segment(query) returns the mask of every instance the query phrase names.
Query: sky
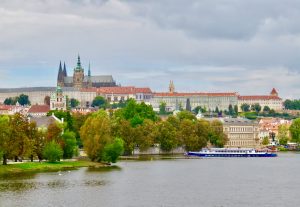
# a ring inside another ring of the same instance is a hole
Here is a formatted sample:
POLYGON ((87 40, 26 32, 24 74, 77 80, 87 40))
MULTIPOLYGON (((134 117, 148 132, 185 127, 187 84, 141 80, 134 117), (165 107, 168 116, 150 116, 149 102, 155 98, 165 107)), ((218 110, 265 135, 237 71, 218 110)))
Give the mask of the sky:
POLYGON ((68 74, 72 75, 79 53, 86 72, 90 61, 92 75, 112 75, 118 84, 125 86, 150 87, 154 92, 167 91, 170 79, 174 81, 176 91, 185 92, 237 92, 242 95, 268 95, 274 86, 282 98, 300 99, 300 1, 296 0, 196 0, 55 0, 0 0, 0 88, 12 87, 55 86, 59 63, 61 61, 66 63, 68 74))

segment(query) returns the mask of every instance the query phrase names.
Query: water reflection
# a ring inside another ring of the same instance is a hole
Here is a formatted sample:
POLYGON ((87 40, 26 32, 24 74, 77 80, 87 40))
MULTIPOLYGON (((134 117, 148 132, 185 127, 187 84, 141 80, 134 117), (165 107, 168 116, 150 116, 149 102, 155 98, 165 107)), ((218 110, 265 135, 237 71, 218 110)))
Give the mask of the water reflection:
POLYGON ((19 191, 32 190, 37 188, 36 183, 34 182, 3 182, 5 183, 0 183, 0 192, 10 191, 15 192, 19 191))

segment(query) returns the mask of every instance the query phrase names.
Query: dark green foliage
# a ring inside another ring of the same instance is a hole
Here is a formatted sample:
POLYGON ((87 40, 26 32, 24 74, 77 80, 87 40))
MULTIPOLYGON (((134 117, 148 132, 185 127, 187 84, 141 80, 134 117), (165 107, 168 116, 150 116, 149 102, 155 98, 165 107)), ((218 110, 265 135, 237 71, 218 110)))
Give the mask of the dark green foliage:
POLYGON ((194 113, 194 114, 198 114, 200 110, 201 114, 202 113, 208 112, 207 111, 205 107, 198 106, 196 107, 192 110, 194 113))
POLYGON ((70 106, 71 108, 75 108, 79 105, 79 101, 77 99, 71 98, 70 101, 70 106))
POLYGON ((284 105, 285 109, 294 110, 300 110, 300 99, 298 100, 290 100, 288 99, 284 101, 284 105))
POLYGON ((77 144, 76 137, 74 132, 67 131, 66 130, 62 136, 63 144, 63 157, 64 159, 68 158, 72 158, 73 156, 78 154, 78 149, 77 144))
POLYGON ((124 119, 129 121, 133 127, 137 127, 135 126, 142 124, 145 119, 150 119, 148 120, 156 121, 158 118, 153 110, 152 106, 148 105, 147 105, 143 102, 139 104, 140 103, 136 103, 136 101, 131 99, 127 104, 125 108, 121 109, 120 109, 115 113, 115 117, 120 119, 124 119))
POLYGON ((159 106, 159 114, 161 115, 165 115, 166 113, 166 103, 165 102, 161 102, 159 106))
POLYGON ((74 130, 73 123, 73 118, 70 113, 69 111, 53 110, 52 110, 47 113, 47 116, 51 116, 53 112, 54 114, 57 118, 61 119, 63 118, 65 123, 67 123, 66 129, 70 131, 73 131, 74 130))
POLYGON ((257 112, 255 113, 259 113, 261 111, 261 107, 260 104, 256 103, 252 105, 251 106, 251 110, 257 112))
POLYGON ((107 162, 116 163, 117 160, 119 156, 123 154, 124 150, 124 142, 123 140, 119 138, 115 138, 114 142, 110 144, 107 144, 104 148, 102 159, 102 160, 107 162))
POLYGON ((30 105, 30 103, 28 95, 21 94, 20 96, 16 97, 10 97, 5 99, 4 104, 9 105, 15 105, 18 101, 20 105, 30 105))
POLYGON ((244 102, 241 106, 241 110, 244 112, 246 112, 250 111, 250 105, 245 103, 244 102))
POLYGON ((270 110, 271 110, 269 106, 264 106, 263 111, 264 112, 270 112, 270 110))
POLYGON ((107 106, 108 105, 107 102, 104 97, 100 96, 96 96, 93 101, 92 103, 92 107, 97 107, 105 109, 107 106))
POLYGON ((217 120, 215 120, 210 123, 210 130, 208 134, 208 136, 210 143, 216 147, 224 147, 224 146, 228 140, 227 136, 223 133, 223 126, 221 122, 217 120))
POLYGON ((192 112, 191 111, 191 107, 190 100, 189 97, 186 101, 186 111, 192 112))
POLYGON ((298 118, 294 120, 293 121, 289 129, 291 134, 292 140, 293 141, 297 143, 300 143, 300 118, 298 118))
POLYGON ((63 150, 62 150, 60 145, 53 140, 52 141, 46 144, 44 149, 43 152, 43 157, 50 162, 53 162, 60 161, 63 155, 63 150))

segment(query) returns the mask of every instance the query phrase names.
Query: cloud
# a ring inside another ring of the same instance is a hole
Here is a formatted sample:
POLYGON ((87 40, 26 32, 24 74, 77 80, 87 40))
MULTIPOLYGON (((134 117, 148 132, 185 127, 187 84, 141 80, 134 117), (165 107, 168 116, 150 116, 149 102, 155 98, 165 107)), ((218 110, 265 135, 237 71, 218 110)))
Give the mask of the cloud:
POLYGON ((298 89, 300 85, 296 80, 299 76, 300 70, 299 58, 300 40, 300 1, 292 0, 285 1, 277 0, 254 1, 222 0, 212 1, 206 0, 200 1, 192 0, 188 2, 180 0, 145 1, 133 0, 122 1, 118 0, 63 0, 59 1, 45 0, 41 1, 35 0, 20 1, 16 0, 2 0, 0 7, 0 66, 9 77, 0 83, 0 87, 12 87, 43 84, 55 85, 58 66, 60 60, 65 61, 70 75, 76 63, 76 55, 80 53, 85 68, 91 62, 92 74, 112 74, 119 83, 126 85, 150 86, 155 91, 166 90, 170 79, 174 79, 178 89, 189 91, 219 91, 223 90, 240 92, 244 94, 265 93, 276 86, 283 97, 300 98, 298 89))

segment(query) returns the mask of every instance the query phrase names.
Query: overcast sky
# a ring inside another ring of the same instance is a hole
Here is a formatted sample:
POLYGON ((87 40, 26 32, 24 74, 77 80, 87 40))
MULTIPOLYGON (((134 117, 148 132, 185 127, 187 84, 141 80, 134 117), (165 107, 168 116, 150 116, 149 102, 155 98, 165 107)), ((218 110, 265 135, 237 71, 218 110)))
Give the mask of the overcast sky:
POLYGON ((274 86, 282 98, 300 98, 300 0, 294 0, 194 0, 106 0, 0 0, 0 87, 49 86, 54 86, 56 82, 59 61, 65 61, 67 66, 68 74, 71 75, 79 53, 87 73, 89 60, 91 64, 92 75, 104 75, 111 74, 117 82, 123 85, 132 85, 144 87, 149 87, 154 91, 166 91, 170 80, 174 80, 176 91, 183 91, 238 92, 243 95, 262 94, 268 94, 274 86))

